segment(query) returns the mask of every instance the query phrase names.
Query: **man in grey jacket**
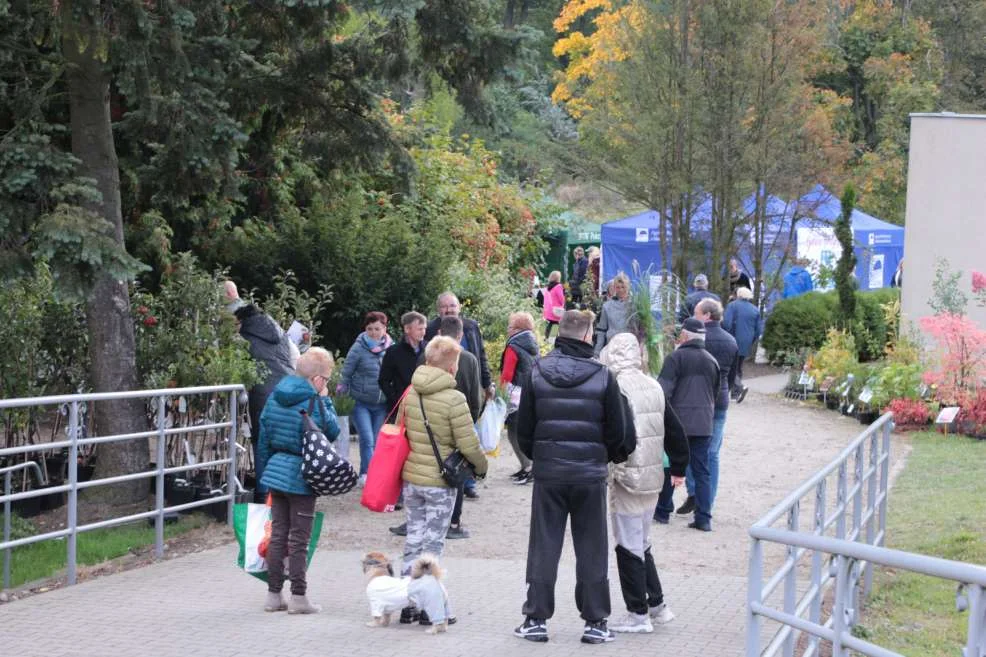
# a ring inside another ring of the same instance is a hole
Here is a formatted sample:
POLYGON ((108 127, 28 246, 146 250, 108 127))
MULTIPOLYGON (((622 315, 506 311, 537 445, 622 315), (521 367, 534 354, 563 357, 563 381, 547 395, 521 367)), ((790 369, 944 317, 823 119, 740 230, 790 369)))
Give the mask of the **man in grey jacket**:
POLYGON ((666 357, 659 378, 668 404, 676 410, 687 435, 689 444, 689 464, 695 480, 695 517, 689 527, 704 531, 711 531, 711 483, 709 465, 709 449, 713 432, 714 409, 720 385, 720 370, 715 358, 706 350, 705 343, 706 330, 702 321, 689 317, 683 323, 677 349, 666 357))
MULTIPOLYGON (((266 365, 268 372, 265 379, 251 388, 249 392, 249 412, 251 432, 251 442, 253 444, 256 481, 260 481, 263 473, 256 457, 256 446, 259 440, 260 424, 259 418, 270 394, 283 377, 294 373, 291 340, 271 316, 262 312, 255 304, 243 301, 239 296, 237 287, 233 281, 225 281, 224 292, 227 302, 227 310, 234 314, 238 322, 240 336, 249 342, 249 350, 252 357, 266 365)), ((260 504, 266 500, 256 499, 260 504)))

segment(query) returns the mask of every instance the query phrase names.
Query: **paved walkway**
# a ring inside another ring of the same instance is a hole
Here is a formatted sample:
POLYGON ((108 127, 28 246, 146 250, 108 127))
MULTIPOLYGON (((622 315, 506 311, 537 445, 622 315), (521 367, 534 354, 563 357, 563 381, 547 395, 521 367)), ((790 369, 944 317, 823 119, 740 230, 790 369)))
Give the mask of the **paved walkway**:
MULTIPOLYGON (((834 456, 860 428, 838 416, 763 395, 782 390, 787 375, 749 379, 749 401, 730 411, 721 485, 729 493, 717 505, 716 531, 706 535, 686 529, 685 518, 677 515, 670 526, 655 526, 651 536, 668 600, 678 619, 648 635, 621 636, 612 644, 596 647, 579 644, 582 624, 574 607, 574 559, 569 540, 560 563, 556 615, 549 624, 550 643, 536 646, 511 636, 523 601, 529 489, 504 483, 513 459, 501 458, 481 501, 468 504, 466 522, 474 532, 471 540, 450 542, 444 562, 449 572, 448 586, 459 621, 445 636, 427 636, 419 626, 364 627, 368 614, 359 562, 363 549, 380 549, 399 555, 400 541, 385 532, 395 517, 364 513, 342 498, 331 498, 320 503, 329 521, 310 571, 311 598, 325 606, 322 614, 305 618, 262 612, 265 585, 235 568, 235 544, 102 578, 0 606, 0 654, 37 656, 130 655, 226 657, 249 655, 300 657, 329 654, 405 657, 440 654, 444 657, 511 657, 515 655, 570 655, 602 650, 680 657, 740 657, 743 653, 745 623, 747 527, 803 479, 834 456)), ((614 615, 623 611, 615 560, 611 559, 611 586, 614 615)))
MULTIPOLYGON (((511 655, 567 656, 593 649, 680 657, 741 656, 746 581, 740 577, 666 575, 663 580, 669 590, 690 591, 690 596, 675 603, 676 620, 648 635, 622 636, 608 646, 592 647, 579 643, 582 625, 573 604, 574 568, 563 563, 557 589, 557 614, 548 627, 552 637, 547 645, 534 645, 511 636, 511 630, 521 619, 519 612, 524 593, 524 562, 466 559, 446 559, 453 605, 460 620, 446 635, 429 636, 418 626, 364 627, 368 614, 357 552, 322 552, 315 555, 309 574, 312 599, 323 604, 323 613, 307 617, 263 613, 264 584, 236 570, 234 548, 228 546, 36 596, 0 607, 0 645, 5 655, 58 657, 139 655, 186 657, 317 657, 328 655, 403 657, 442 655, 446 657, 507 657, 511 655)), ((610 580, 618 582, 614 569, 610 580)))

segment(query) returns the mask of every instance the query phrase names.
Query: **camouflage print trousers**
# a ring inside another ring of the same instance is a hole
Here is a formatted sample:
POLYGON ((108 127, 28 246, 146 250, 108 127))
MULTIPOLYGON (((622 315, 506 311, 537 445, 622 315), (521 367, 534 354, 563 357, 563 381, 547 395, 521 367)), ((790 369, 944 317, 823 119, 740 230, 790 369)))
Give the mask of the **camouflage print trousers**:
POLYGON ((405 482, 403 490, 404 504, 406 511, 407 533, 403 557, 402 576, 409 576, 413 561, 423 554, 427 553, 441 557, 456 498, 456 489, 444 487, 435 487, 421 486, 405 482))

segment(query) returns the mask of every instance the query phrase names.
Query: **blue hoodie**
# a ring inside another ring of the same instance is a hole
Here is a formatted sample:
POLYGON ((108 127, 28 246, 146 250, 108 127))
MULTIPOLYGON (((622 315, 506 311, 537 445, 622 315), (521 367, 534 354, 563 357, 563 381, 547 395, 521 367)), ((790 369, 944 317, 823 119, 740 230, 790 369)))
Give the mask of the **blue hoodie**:
POLYGON ((813 290, 813 281, 810 273, 801 266, 793 266, 784 277, 784 285, 783 298, 785 299, 802 295, 813 290))
POLYGON ((260 418, 260 434, 257 450, 257 470, 258 490, 262 495, 271 489, 286 493, 300 495, 313 495, 314 493, 301 476, 303 420, 300 411, 307 411, 311 398, 317 398, 312 415, 313 419, 329 439, 334 441, 340 432, 334 407, 330 398, 319 397, 308 380, 296 375, 289 375, 280 380, 266 403, 260 418))

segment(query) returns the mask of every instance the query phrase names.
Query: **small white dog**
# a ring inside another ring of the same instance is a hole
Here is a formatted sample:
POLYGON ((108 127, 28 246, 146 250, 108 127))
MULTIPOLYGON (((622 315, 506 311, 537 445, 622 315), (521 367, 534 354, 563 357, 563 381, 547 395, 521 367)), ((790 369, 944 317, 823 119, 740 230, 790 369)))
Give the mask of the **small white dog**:
POLYGON ((432 555, 424 555, 413 562, 410 578, 395 577, 393 567, 386 555, 380 552, 368 552, 362 560, 362 568, 366 578, 366 592, 370 607, 372 620, 366 623, 368 627, 385 627, 390 624, 392 615, 411 605, 426 613, 432 624, 426 631, 429 635, 447 631, 449 617, 447 593, 441 581, 443 572, 436 557, 432 555))
POLYGON ((398 613, 405 607, 409 606, 408 591, 410 579, 395 577, 392 565, 386 555, 380 552, 368 552, 362 560, 362 567, 366 580, 366 593, 369 601, 372 620, 367 623, 367 627, 385 627, 389 625, 393 614, 398 613))

